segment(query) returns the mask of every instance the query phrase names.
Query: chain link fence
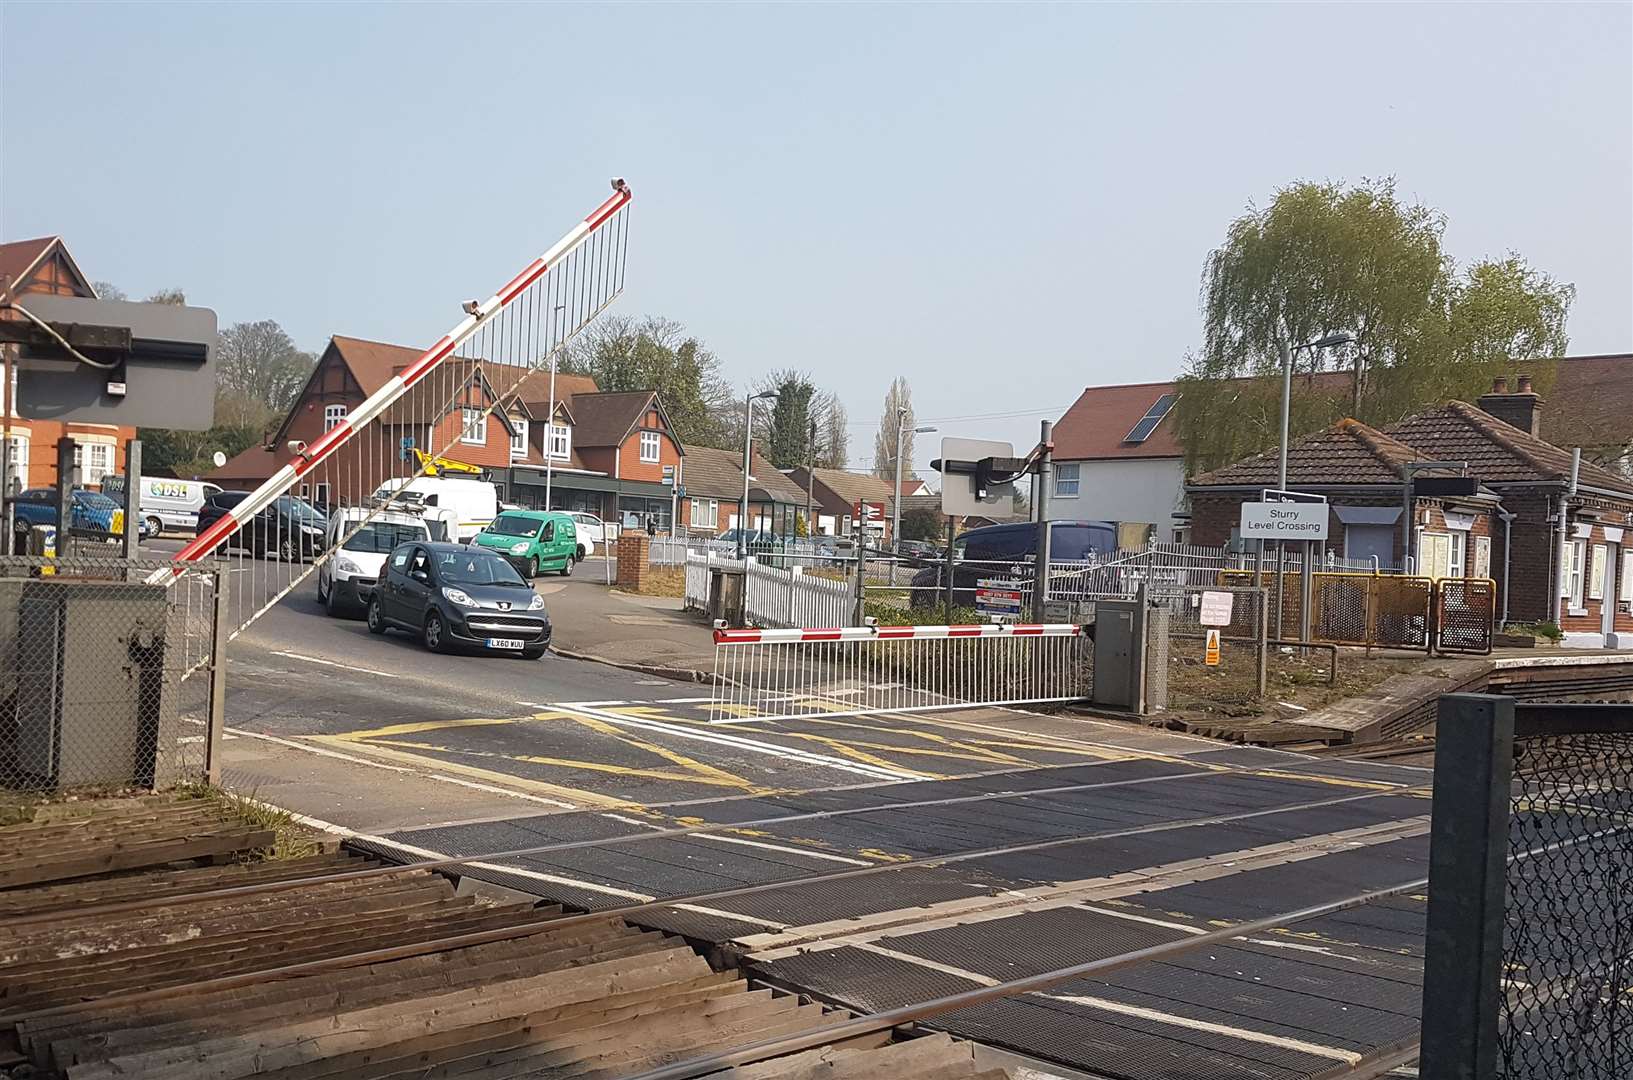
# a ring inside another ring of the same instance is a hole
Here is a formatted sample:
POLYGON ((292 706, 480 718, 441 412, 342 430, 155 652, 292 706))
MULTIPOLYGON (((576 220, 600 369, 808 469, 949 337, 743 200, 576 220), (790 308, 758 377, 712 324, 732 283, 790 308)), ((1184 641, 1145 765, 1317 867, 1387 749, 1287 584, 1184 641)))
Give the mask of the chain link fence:
POLYGON ((1450 695, 1441 700, 1437 730, 1421 1076, 1464 1076, 1474 1080, 1609 1080, 1633 1076, 1633 705, 1546 705, 1484 695, 1450 695))
POLYGON ((218 640, 222 608, 219 569, 213 565, 124 560, 104 544, 102 551, 61 557, 0 556, 0 789, 33 794, 75 790, 160 787, 207 778, 213 766, 211 733, 219 733, 221 694, 218 640), (170 571, 169 584, 146 584, 157 571, 170 571))
POLYGON ((1248 586, 1227 587, 1187 587, 1157 599, 1149 615, 1146 691, 1148 709, 1186 708, 1202 701, 1254 701, 1259 695, 1261 591, 1248 586), (1220 613, 1219 593, 1230 596, 1228 612, 1220 613), (1218 631, 1217 639, 1210 648, 1210 631, 1218 631), (1204 595, 1213 595, 1205 610, 1204 595))

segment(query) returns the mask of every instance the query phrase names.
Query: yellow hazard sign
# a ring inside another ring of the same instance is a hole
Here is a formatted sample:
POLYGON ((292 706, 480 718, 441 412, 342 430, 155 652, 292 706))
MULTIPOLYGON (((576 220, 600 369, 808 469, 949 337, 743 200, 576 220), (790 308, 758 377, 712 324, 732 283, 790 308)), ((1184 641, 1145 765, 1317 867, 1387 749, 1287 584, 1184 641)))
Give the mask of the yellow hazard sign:
POLYGON ((1205 653, 1205 666, 1218 666, 1220 662, 1220 631, 1216 629, 1208 629, 1206 634, 1205 653))

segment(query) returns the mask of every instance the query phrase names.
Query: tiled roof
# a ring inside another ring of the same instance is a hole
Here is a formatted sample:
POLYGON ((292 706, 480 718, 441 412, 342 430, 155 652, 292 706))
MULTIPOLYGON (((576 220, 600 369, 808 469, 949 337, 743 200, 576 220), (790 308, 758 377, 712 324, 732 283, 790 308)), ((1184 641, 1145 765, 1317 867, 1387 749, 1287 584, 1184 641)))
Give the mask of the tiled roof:
MULTIPOLYGON (((1175 381, 1111 386, 1088 387, 1054 426, 1054 458, 1063 461, 1120 458, 1179 458, 1185 455, 1177 436, 1177 423, 1172 413, 1165 417, 1142 443, 1128 443, 1124 439, 1162 395, 1178 392, 1175 381)), ((1295 389, 1304 392, 1319 390, 1334 393, 1347 393, 1351 383, 1348 371, 1295 375, 1295 389)), ((1246 386, 1255 380, 1236 380, 1246 386)))
POLYGON ((204 478, 214 482, 248 480, 266 480, 282 465, 276 454, 258 444, 250 447, 229 459, 224 465, 207 473, 204 478))
POLYGON ((651 406, 655 395, 653 390, 578 394, 573 397, 571 407, 573 422, 573 443, 585 447, 620 446, 651 406))
MULTIPOLYGON (((736 500, 742 496, 741 451, 695 446, 688 449, 683 468, 683 482, 689 496, 736 500)), ((804 505, 805 493, 767 460, 756 453, 751 466, 751 488, 753 492, 765 492, 774 502, 804 505)))
MULTIPOLYGON (((1400 484, 1402 464, 1422 457, 1411 446, 1352 418, 1347 418, 1327 429, 1297 440, 1289 446, 1287 483, 1291 487, 1343 484, 1400 484)), ((1269 451, 1220 468, 1191 480, 1191 487, 1254 485, 1275 486, 1279 477, 1279 449, 1269 451)))
POLYGON ((0 276, 9 276, 17 283, 21 283, 24 276, 60 238, 55 236, 42 237, 0 244, 0 276))
POLYGON ((845 502, 852 505, 864 500, 871 502, 889 502, 894 496, 893 484, 870 473, 853 472, 845 470, 819 468, 814 470, 816 481, 826 487, 845 502))
POLYGON ((1561 447, 1581 446, 1592 449, 1633 445, 1633 354, 1567 357, 1558 364, 1555 382, 1541 409, 1540 435, 1561 447))
MULTIPOLYGON (((1386 429, 1389 434, 1415 448, 1424 458, 1468 461, 1471 473, 1488 483, 1556 482, 1569 479, 1571 452, 1524 432, 1465 402, 1453 401, 1409 416, 1386 429)), ((1579 473, 1579 482, 1596 487, 1633 495, 1633 482, 1584 460, 1579 473)))

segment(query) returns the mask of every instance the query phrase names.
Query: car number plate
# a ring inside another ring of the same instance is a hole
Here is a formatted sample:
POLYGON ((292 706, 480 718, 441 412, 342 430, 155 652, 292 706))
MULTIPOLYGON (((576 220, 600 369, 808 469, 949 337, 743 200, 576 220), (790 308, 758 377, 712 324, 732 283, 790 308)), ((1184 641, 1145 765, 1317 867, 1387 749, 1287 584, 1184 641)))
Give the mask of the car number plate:
POLYGON ((524 643, 521 639, 498 638, 489 638, 486 642, 487 648, 500 649, 513 649, 518 650, 524 648, 524 643))

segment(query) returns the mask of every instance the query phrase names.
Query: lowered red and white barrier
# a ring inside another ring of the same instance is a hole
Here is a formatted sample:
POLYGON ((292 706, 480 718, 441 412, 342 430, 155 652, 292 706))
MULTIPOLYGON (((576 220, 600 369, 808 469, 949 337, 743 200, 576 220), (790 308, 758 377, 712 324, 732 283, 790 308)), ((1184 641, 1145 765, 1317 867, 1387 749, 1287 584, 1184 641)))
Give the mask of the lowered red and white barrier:
POLYGON ((1082 627, 1073 624, 972 624, 966 625, 885 626, 778 629, 715 629, 714 638, 717 645, 830 641, 922 640, 956 638, 1070 637, 1082 635, 1082 627))
POLYGON ((876 626, 780 629, 717 629, 711 710, 714 723, 737 724, 766 720, 1072 702, 1086 697, 1088 671, 1084 628, 1074 624, 997 624, 983 625, 876 626))

